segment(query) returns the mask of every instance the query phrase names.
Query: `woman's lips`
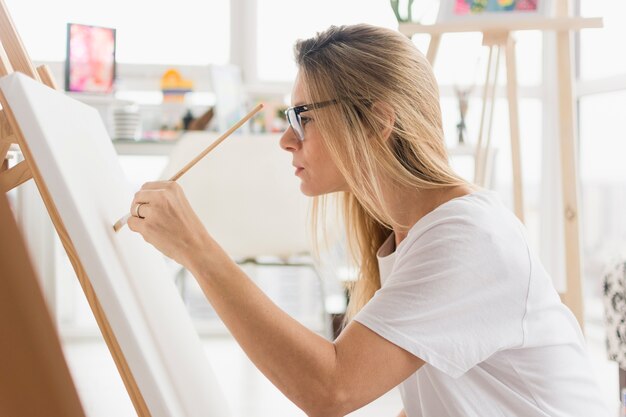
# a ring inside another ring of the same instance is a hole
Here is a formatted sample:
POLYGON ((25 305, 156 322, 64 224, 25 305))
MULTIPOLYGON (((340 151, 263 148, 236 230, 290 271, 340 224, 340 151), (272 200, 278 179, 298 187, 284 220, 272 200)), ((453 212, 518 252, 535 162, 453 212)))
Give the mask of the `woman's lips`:
POLYGON ((296 167, 295 174, 296 176, 304 170, 304 168, 300 167, 296 167))

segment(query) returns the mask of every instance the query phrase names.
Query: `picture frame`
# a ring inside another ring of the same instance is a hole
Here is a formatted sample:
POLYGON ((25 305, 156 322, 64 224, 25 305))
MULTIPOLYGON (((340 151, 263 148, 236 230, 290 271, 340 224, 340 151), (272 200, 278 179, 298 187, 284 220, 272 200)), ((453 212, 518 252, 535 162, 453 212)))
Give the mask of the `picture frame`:
POLYGON ((78 93, 101 94, 112 94, 114 90, 116 77, 116 29, 112 28, 76 23, 67 23, 65 74, 65 91, 78 93))
POLYGON ((544 17, 551 14, 551 0, 441 0, 437 22, 462 21, 470 21, 486 19, 515 19, 533 17, 544 17))

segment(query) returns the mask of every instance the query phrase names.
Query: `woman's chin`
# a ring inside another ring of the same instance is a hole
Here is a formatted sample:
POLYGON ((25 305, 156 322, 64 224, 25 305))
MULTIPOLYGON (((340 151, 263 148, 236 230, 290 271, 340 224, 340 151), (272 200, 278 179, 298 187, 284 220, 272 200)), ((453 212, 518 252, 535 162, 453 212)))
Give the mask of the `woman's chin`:
POLYGON ((305 184, 306 183, 301 183, 300 188, 301 192, 306 196, 310 197, 314 197, 322 194, 316 190, 312 189, 305 184))
POLYGON ((342 191, 347 191, 343 188, 347 187, 339 187, 324 189, 309 187, 306 183, 302 182, 300 185, 300 189, 302 193, 306 196, 310 197, 314 197, 337 192, 342 191))

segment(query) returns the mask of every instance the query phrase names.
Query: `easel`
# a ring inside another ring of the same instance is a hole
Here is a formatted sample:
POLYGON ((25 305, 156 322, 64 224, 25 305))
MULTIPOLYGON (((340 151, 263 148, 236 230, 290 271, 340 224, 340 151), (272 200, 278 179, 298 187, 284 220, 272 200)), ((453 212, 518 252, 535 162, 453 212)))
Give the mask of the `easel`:
MULTIPOLYGON (((0 169, 0 191, 7 192, 32 178, 35 182, 48 212, 77 276, 100 329, 139 417, 149 417, 150 413, 113 332, 103 311, 71 240, 46 187, 46 183, 37 166, 31 162, 33 158, 27 145, 24 136, 15 120, 4 96, 0 92, 0 103, 2 107, 0 114, 0 160, 4 162, 8 150, 14 144, 18 144, 25 160, 7 170, 7 164, 3 163, 4 169, 0 169)), ((19 71, 52 88, 58 89, 47 66, 34 67, 16 30, 4 1, 0 0, 0 77, 19 71)))
POLYGON ((575 121, 574 101, 572 92, 573 74, 571 65, 572 51, 570 32, 588 28, 602 28, 602 18, 590 18, 570 17, 568 0, 556 0, 556 18, 529 17, 512 20, 501 19, 473 20, 425 25, 411 23, 400 25, 399 31, 408 36, 418 33, 431 34, 431 39, 427 53, 428 62, 434 65, 442 35, 446 33, 473 32, 483 32, 483 45, 489 46, 489 60, 483 96, 480 127, 475 156, 475 182, 479 185, 484 185, 486 180, 485 167, 491 144, 491 131, 495 92, 499 67, 500 55, 503 51, 506 58, 508 100, 513 179, 514 211, 520 220, 524 222, 524 209, 521 166, 515 43, 511 32, 521 30, 555 31, 557 39, 557 69, 559 76, 558 95, 561 168, 566 272, 567 290, 561 294, 562 301, 572 310, 583 330, 584 326, 581 272, 578 209, 578 185, 577 156, 574 125, 575 121))
POLYGON ((0 280, 0 333, 4 339, 0 347, 0 416, 49 416, 84 417, 85 415, 63 354, 60 340, 46 305, 39 283, 5 195, 0 195, 0 264, 3 268, 3 276, 0 280))

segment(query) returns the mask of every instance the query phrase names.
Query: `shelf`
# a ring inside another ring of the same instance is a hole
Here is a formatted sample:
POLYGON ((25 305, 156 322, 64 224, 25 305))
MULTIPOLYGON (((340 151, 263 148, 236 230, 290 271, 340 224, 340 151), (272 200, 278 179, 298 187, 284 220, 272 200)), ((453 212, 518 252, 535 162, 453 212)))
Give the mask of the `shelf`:
POLYGON ((100 105, 104 104, 107 105, 116 103, 124 100, 117 100, 114 95, 110 94, 81 93, 73 92, 66 92, 66 95, 74 99, 89 105, 100 105))
MULTIPOLYGON (((178 139, 170 140, 140 140, 114 139, 112 141, 116 150, 119 155, 168 155, 173 148, 178 143, 178 139)), ((475 146, 471 145, 466 145, 460 146, 447 147, 447 152, 450 157, 465 156, 475 157, 475 146)))

